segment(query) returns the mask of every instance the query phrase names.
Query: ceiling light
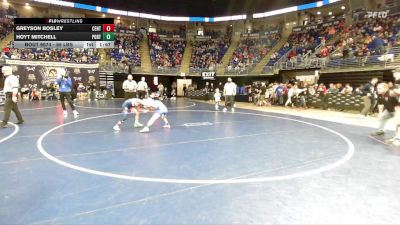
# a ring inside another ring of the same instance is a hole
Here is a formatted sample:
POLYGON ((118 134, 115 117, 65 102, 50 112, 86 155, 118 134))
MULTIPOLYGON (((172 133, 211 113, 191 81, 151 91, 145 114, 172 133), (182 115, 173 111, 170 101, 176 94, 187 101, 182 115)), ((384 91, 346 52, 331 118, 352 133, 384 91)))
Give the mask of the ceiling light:
POLYGON ((341 9, 344 10, 347 8, 345 6, 341 6, 341 9))
POLYGON ((320 15, 322 13, 319 11, 318 10, 317 15, 320 15))
POLYGON ((332 15, 332 12, 329 12, 329 15, 332 15))
POLYGON ((120 16, 118 16, 117 19, 120 20, 120 16))

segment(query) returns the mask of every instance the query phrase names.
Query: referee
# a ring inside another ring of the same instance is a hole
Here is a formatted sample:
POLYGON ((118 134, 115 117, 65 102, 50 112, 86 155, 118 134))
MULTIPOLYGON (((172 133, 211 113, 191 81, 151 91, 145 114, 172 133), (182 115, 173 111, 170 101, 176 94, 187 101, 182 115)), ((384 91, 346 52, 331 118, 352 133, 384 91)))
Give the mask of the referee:
POLYGON ((148 91, 148 86, 146 82, 145 81, 145 77, 143 77, 142 76, 141 81, 139 81, 137 90, 138 92, 138 97, 139 99, 143 99, 146 98, 146 95, 148 91))
POLYGON ((122 87, 125 92, 125 100, 133 98, 136 98, 136 94, 138 86, 136 81, 132 79, 134 78, 133 77, 130 73, 127 78, 128 79, 123 82, 123 86, 122 87))
POLYGON ((4 84, 4 86, 3 90, 6 95, 6 99, 4 107, 4 114, 2 122, 0 126, 1 128, 5 128, 9 126, 7 126, 11 111, 13 111, 15 114, 18 120, 17 124, 21 124, 25 122, 24 121, 20 112, 18 108, 17 101, 17 97, 19 85, 19 81, 17 77, 16 76, 12 74, 12 68, 9 66, 3 66, 2 68, 2 72, 6 78, 4 84))

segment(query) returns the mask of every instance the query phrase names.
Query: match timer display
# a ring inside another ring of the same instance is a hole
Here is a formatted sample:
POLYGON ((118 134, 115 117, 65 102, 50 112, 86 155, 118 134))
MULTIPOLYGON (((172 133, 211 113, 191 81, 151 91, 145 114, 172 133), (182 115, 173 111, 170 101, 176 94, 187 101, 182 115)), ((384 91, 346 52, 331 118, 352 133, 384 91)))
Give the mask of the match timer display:
POLYGON ((113 18, 76 18, 72 19, 60 18, 14 18, 14 48, 114 48, 114 33, 115 27, 113 18))

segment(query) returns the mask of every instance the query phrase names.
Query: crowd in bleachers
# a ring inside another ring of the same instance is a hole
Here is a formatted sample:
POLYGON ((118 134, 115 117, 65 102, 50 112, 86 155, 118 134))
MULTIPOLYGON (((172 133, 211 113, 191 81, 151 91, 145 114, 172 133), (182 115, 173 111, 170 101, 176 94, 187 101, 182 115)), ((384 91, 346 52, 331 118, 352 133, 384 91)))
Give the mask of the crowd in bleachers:
POLYGON ((370 18, 359 21, 355 23, 343 33, 340 40, 333 46, 329 50, 333 53, 330 58, 347 58, 360 57, 385 54, 387 49, 391 47, 400 45, 400 17, 396 16, 391 16, 387 18, 370 18))
POLYGON ((327 94, 340 94, 356 96, 363 96, 367 94, 363 84, 357 87, 353 87, 348 83, 344 85, 341 83, 336 83, 338 84, 331 83, 327 86, 323 83, 312 85, 308 85, 307 83, 299 82, 294 82, 280 83, 276 82, 268 85, 264 83, 260 82, 256 82, 252 85, 247 87, 247 91, 249 96, 249 101, 259 106, 280 105, 284 106, 297 107, 301 107, 305 108, 309 107, 306 101, 310 96, 317 96, 321 98, 327 94))
POLYGON ((13 20, 12 18, 18 17, 18 14, 16 10, 11 7, 9 7, 6 9, 0 8, 0 40, 4 39, 13 29, 13 20))
POLYGON ((272 34, 261 37, 263 38, 249 38, 241 40, 238 46, 233 54, 232 58, 227 68, 227 72, 232 72, 239 73, 243 72, 260 62, 261 59, 268 53, 270 48, 274 46, 278 41, 280 37, 279 34, 272 34))
POLYGON ((186 45, 186 41, 183 39, 161 39, 158 35, 154 33, 150 33, 149 36, 150 56, 153 67, 164 68, 173 68, 181 65, 183 55, 186 45))
POLYGON ((0 21, 0 40, 4 39, 12 30, 13 28, 13 21, 9 19, 5 18, 1 18, 0 21))
POLYGON ((190 68, 195 70, 202 69, 214 70, 221 61, 226 52, 229 47, 230 39, 226 38, 211 39, 209 40, 199 40, 195 41, 192 45, 192 52, 190 64, 190 68))
POLYGON ((282 57, 287 54, 287 58, 294 63, 299 58, 304 56, 308 54, 315 53, 316 46, 320 45, 324 46, 326 42, 339 33, 342 33, 346 28, 344 19, 339 21, 339 22, 326 27, 314 24, 316 25, 313 27, 303 28, 299 31, 293 31, 290 35, 286 44, 276 52, 272 56, 268 63, 267 62, 266 68, 272 66, 282 57))
POLYGON ((53 61, 64 62, 87 63, 97 63, 99 59, 99 54, 97 49, 81 49, 77 48, 71 49, 48 49, 40 48, 20 49, 16 49, 7 47, 3 49, 2 56, 3 58, 23 60, 30 60, 53 61))
POLYGON ((141 59, 139 50, 140 42, 142 38, 140 34, 116 34, 115 37, 114 45, 114 49, 112 49, 110 53, 111 55, 111 60, 113 65, 122 65, 129 66, 140 67, 141 63, 141 59))

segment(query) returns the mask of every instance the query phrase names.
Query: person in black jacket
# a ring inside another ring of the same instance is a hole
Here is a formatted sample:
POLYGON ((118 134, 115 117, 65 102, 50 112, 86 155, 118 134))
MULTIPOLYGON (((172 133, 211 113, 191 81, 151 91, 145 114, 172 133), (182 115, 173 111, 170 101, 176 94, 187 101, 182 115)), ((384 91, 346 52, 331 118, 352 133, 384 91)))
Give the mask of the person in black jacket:
POLYGON ((365 84, 363 89, 362 92, 363 97, 362 98, 364 102, 364 107, 361 112, 361 115, 365 117, 367 116, 369 112, 374 108, 371 107, 374 107, 373 103, 375 103, 376 88, 375 87, 378 82, 378 78, 374 77, 376 78, 372 78, 370 82, 365 84))
POLYGON ((399 102, 396 97, 391 94, 388 86, 387 83, 380 83, 377 85, 377 89, 378 97, 377 101, 379 112, 379 126, 378 131, 372 134, 372 135, 377 136, 382 135, 386 132, 384 132, 385 125, 387 121, 395 116, 395 108, 399 106, 399 102))

